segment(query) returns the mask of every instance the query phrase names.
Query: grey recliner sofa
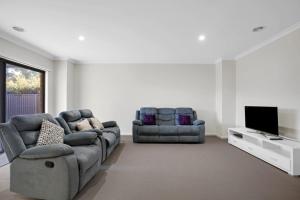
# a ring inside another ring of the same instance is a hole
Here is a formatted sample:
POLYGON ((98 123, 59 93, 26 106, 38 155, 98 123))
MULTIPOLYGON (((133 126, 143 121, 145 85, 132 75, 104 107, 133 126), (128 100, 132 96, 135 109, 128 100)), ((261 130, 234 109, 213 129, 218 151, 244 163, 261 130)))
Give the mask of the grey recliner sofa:
POLYGON ((61 113, 61 117, 55 118, 48 114, 39 114, 15 116, 7 123, 0 124, 0 138, 7 156, 11 163, 10 168, 10 190, 25 196, 39 199, 60 200, 64 200, 73 199, 78 192, 87 184, 90 179, 96 175, 102 168, 102 163, 120 142, 120 130, 115 121, 112 121, 103 123, 105 128, 101 130, 94 129, 80 132, 73 128, 76 122, 93 116, 90 110, 79 110, 77 111, 68 111, 61 113), (36 146, 43 119, 47 120, 57 125, 64 124, 63 128, 65 129, 64 144, 57 144, 40 146, 36 146))
MULTIPOLYGON (((120 142, 120 129, 115 121, 108 121, 102 123, 104 127, 102 130, 94 129, 88 131, 95 132, 98 134, 99 138, 102 143, 103 161, 109 156, 118 145, 120 142)), ((76 128, 76 124, 82 120, 94 117, 94 116, 91 110, 87 109, 83 109, 79 110, 74 110, 61 112, 57 118, 56 119, 65 130, 65 134, 70 134, 79 132, 76 128)))
POLYGON ((11 164, 10 167, 10 190, 28 197, 43 199, 63 200, 72 199, 85 185, 100 169, 102 160, 102 149, 101 144, 95 132, 86 132, 79 134, 69 136, 65 135, 64 142, 71 145, 63 144, 57 144, 40 146, 36 146, 43 118, 58 125, 58 123, 50 114, 34 114, 32 115, 22 115, 13 117, 8 123, 0 124, 0 136, 3 143, 3 147, 11 164))
POLYGON ((148 107, 144 107, 137 111, 136 112, 136 118, 133 122, 133 130, 132 128, 134 142, 171 142, 194 143, 203 143, 205 140, 205 122, 202 120, 197 120, 197 115, 195 111, 191 108, 160 108, 148 107), (190 125, 179 125, 179 115, 187 115, 190 117, 191 123, 190 125), (155 115, 155 125, 146 125, 143 123, 146 115, 155 115))

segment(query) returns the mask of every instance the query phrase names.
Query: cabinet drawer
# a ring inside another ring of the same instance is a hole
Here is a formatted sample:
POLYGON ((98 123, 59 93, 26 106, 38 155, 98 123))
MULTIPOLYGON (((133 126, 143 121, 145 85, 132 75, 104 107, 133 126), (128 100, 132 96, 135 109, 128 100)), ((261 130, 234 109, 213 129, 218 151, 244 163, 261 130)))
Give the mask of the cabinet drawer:
POLYGON ((290 171, 291 166, 290 163, 290 159, 282 157, 282 156, 265 155, 265 160, 271 164, 272 164, 277 167, 287 171, 290 171))

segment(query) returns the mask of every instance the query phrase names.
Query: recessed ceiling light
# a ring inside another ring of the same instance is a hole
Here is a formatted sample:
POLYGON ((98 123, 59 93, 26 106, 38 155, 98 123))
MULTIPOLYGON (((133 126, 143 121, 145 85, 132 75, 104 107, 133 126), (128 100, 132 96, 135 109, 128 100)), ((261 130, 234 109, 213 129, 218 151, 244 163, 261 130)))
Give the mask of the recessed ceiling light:
POLYGON ((256 27, 251 30, 254 32, 259 32, 265 29, 265 26, 258 26, 260 27, 256 27))
POLYGON ((17 26, 13 26, 12 29, 18 32, 24 32, 25 31, 24 28, 17 26))
POLYGON ((85 37, 81 35, 79 36, 78 37, 79 42, 80 41, 84 41, 85 39, 85 37))
POLYGON ((204 35, 199 35, 198 40, 200 41, 204 41, 206 38, 206 36, 204 35))

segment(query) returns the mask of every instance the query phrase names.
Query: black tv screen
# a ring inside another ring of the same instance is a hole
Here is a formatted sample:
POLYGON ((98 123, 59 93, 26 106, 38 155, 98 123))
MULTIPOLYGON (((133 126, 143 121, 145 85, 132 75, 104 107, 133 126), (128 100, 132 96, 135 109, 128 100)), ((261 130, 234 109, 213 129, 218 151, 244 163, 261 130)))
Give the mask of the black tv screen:
POLYGON ((277 107, 269 107, 249 106, 245 106, 245 121, 246 127, 252 129, 273 134, 278 135, 278 111, 277 107))

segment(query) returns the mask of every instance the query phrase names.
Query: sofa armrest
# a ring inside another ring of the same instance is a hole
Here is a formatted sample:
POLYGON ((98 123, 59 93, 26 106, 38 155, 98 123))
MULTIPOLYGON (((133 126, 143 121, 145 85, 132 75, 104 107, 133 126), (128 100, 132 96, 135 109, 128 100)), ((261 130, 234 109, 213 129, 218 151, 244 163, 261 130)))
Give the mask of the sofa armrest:
POLYGON ((18 157, 14 160, 10 166, 11 175, 10 178, 10 190, 17 193, 36 199, 73 199, 78 191, 79 185, 79 169, 77 159, 74 153, 71 154, 52 158, 30 159, 26 159, 18 157))
POLYGON ((95 133, 99 136, 101 136, 103 133, 103 131, 99 129, 91 129, 87 130, 74 132, 75 134, 82 133, 94 132, 95 133))
POLYGON ((118 126, 116 122, 117 121, 106 121, 108 122, 104 122, 102 123, 105 129, 106 128, 113 127, 117 127, 118 126))
POLYGON ((194 122, 193 120, 193 125, 205 125, 205 121, 203 120, 195 120, 194 122))
POLYGON ((77 132, 75 133, 69 134, 64 136, 64 143, 67 144, 71 146, 88 145, 95 144, 97 139, 97 133, 95 132, 77 132))
POLYGON ((134 120, 133 122, 133 126, 134 125, 142 126, 143 124, 144 123, 140 120, 134 120))
POLYGON ((52 158, 69 155, 74 153, 73 149, 69 146, 65 144, 51 144, 53 145, 49 145, 37 146, 33 147, 26 150, 18 156, 21 158, 26 159, 39 159, 52 158))

